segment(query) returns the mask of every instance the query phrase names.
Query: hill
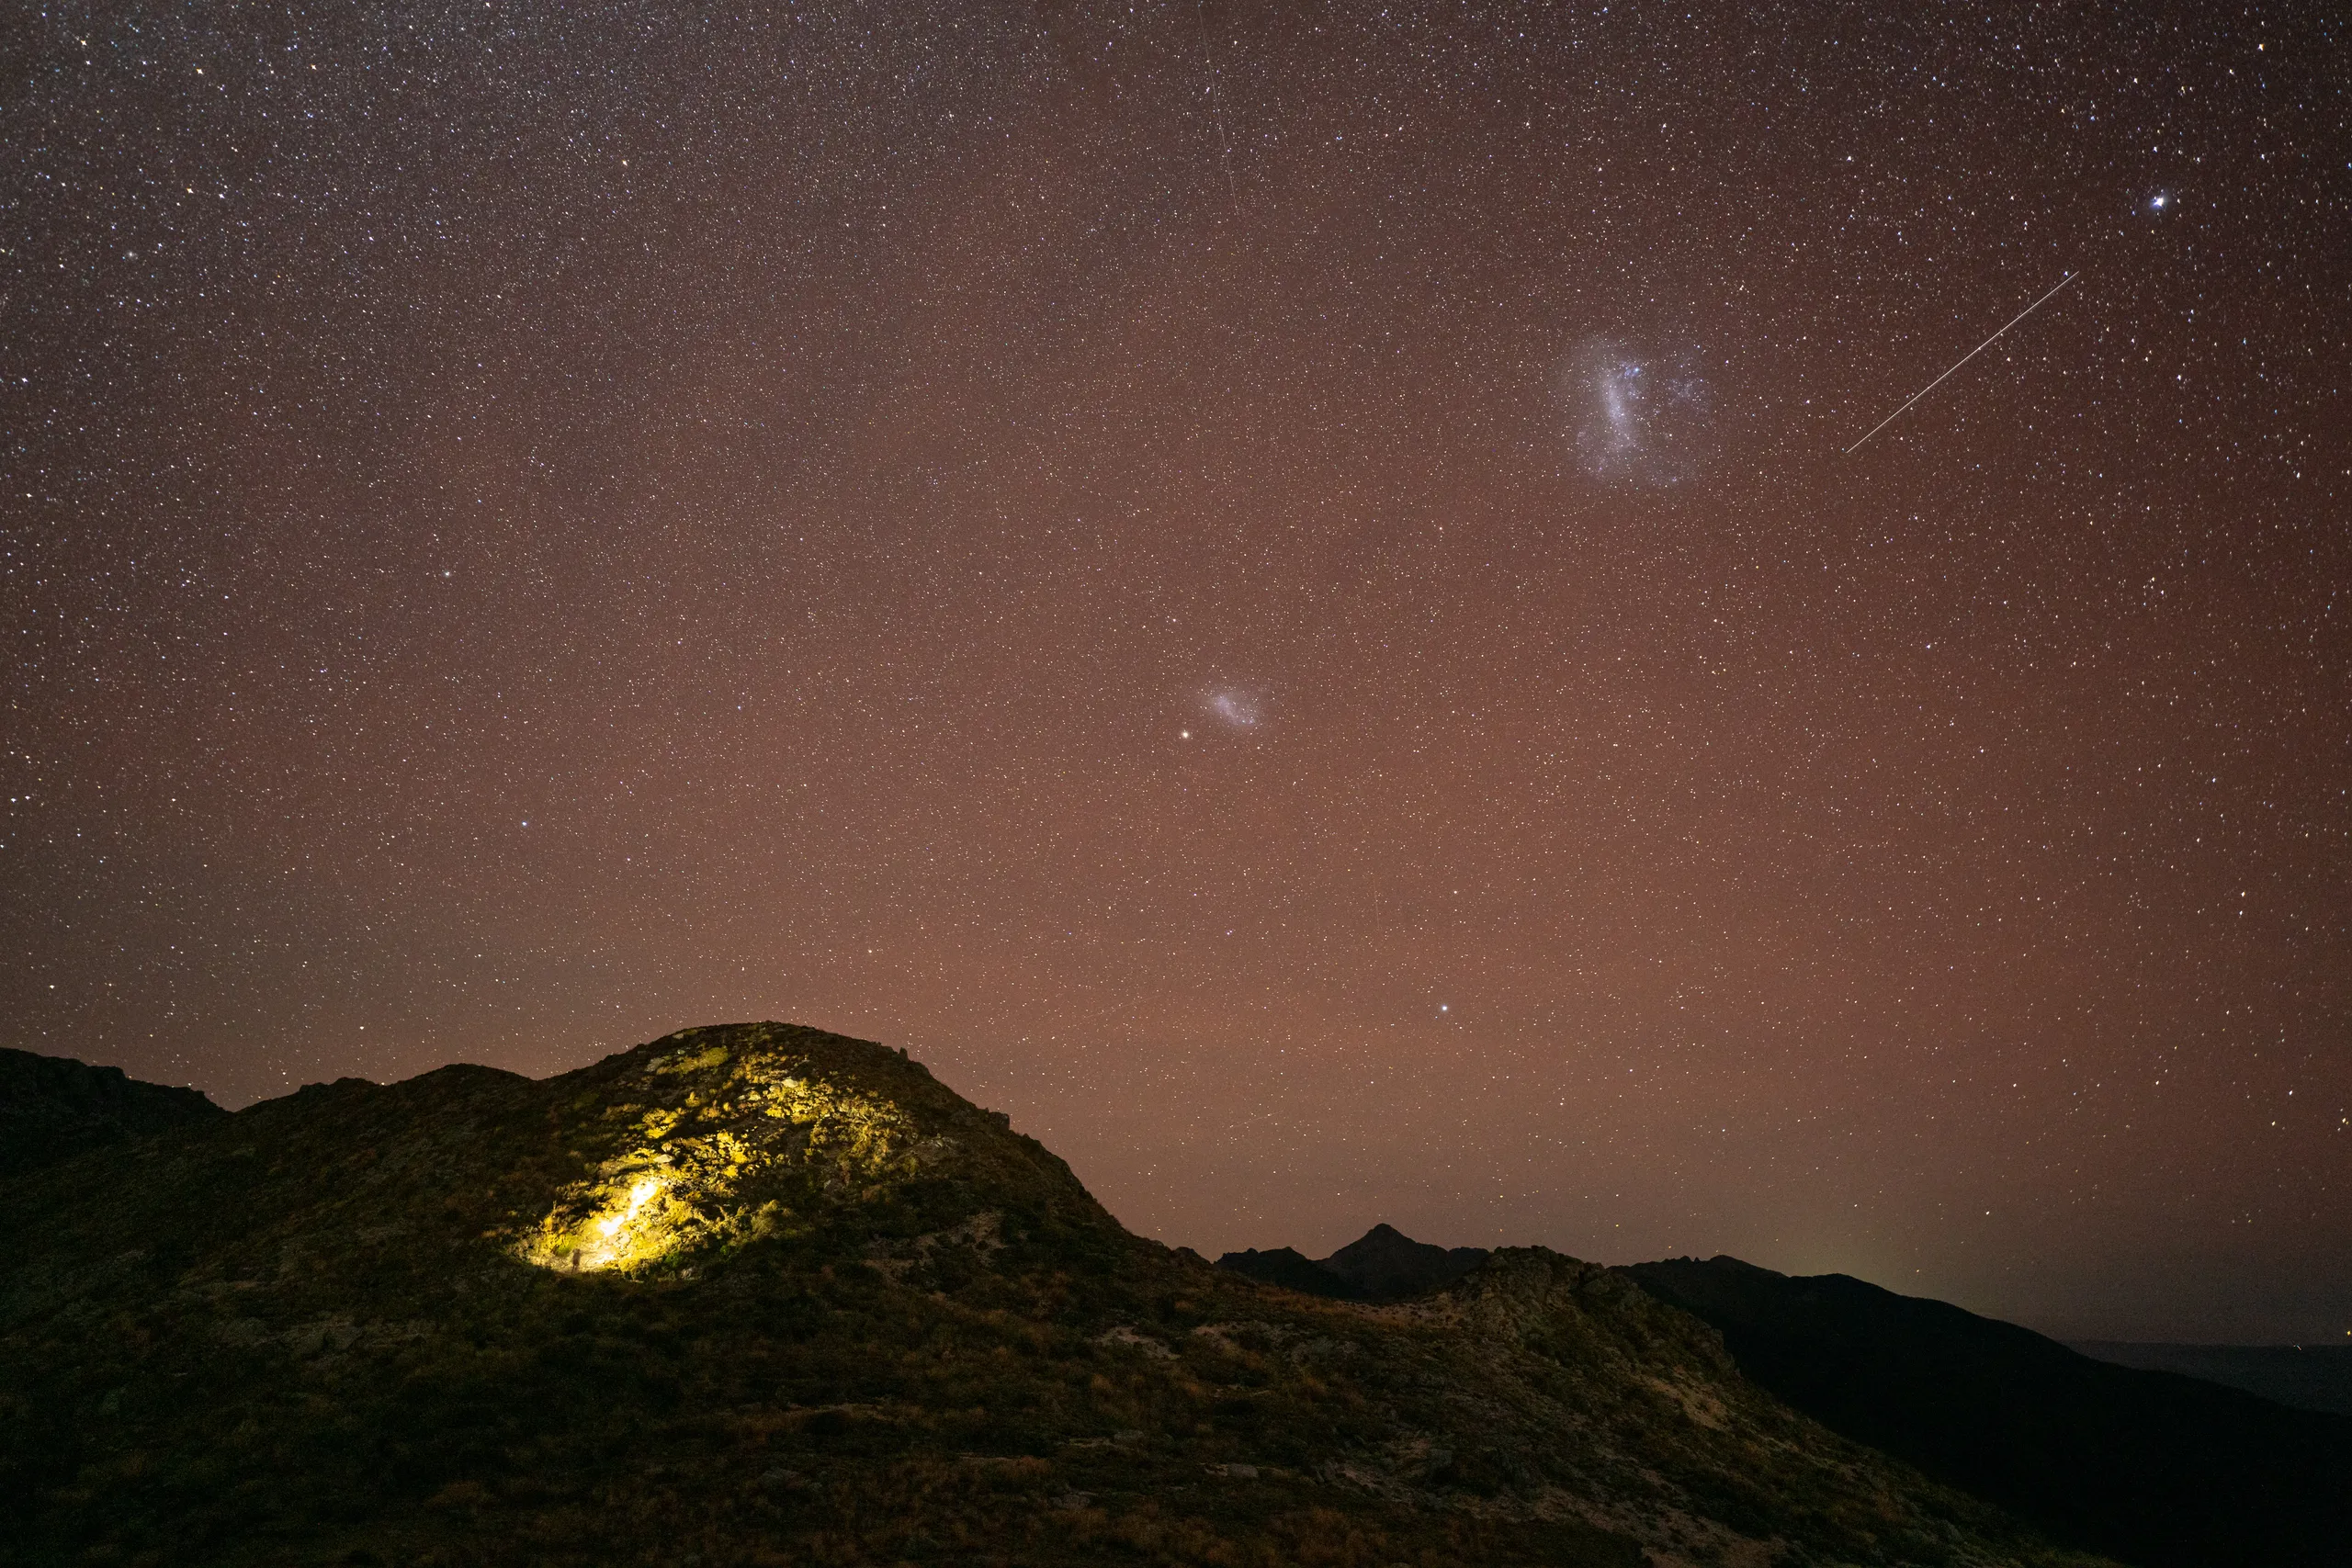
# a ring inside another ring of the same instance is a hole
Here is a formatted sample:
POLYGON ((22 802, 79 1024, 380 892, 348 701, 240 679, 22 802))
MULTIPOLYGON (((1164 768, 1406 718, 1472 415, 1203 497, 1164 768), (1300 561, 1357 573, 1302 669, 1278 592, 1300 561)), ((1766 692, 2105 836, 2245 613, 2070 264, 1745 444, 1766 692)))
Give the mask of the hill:
POLYGON ((1076 1563, 1297 1564, 2055 1563, 2065 1560, 2006 1516, 1820 1427, 1739 1375, 1713 1331, 1608 1270, 1536 1248, 1501 1250, 1443 1291, 1399 1307, 1334 1302, 1261 1285, 1125 1232, 1054 1156, 892 1050, 805 1029, 766 1024, 690 1031, 548 1081, 458 1066, 386 1088, 345 1079, 34 1172, 0 1193, 0 1495, 11 1497, 14 1561, 172 1563, 1076 1563))
POLYGON ((77 1061, 0 1047, 0 1178, 11 1177, 109 1145, 153 1134, 191 1122, 228 1114, 199 1091, 132 1080, 119 1067, 90 1066, 77 1061))
POLYGON ((1908 1460, 1931 1474, 2017 1511, 2066 1541, 2153 1568, 2322 1568, 2352 1561, 2352 1419, 2283 1406, 2190 1378, 2098 1362, 2032 1332, 1939 1302, 1905 1297, 1843 1275, 1792 1279, 1727 1258, 1642 1264, 1624 1271, 1648 1292, 1713 1324, 1744 1371, 1781 1398, 1851 1438, 1908 1460))

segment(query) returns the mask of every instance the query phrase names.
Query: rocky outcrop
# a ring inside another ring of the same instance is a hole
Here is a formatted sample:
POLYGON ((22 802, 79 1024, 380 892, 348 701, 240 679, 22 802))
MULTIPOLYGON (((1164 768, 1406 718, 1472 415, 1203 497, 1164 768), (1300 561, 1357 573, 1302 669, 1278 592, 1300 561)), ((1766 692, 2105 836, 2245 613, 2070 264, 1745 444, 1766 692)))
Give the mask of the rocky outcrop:
POLYGON ((198 1090, 131 1080, 121 1069, 11 1049, 0 1049, 0 1177, 14 1176, 112 1144, 144 1137, 227 1113, 198 1090))

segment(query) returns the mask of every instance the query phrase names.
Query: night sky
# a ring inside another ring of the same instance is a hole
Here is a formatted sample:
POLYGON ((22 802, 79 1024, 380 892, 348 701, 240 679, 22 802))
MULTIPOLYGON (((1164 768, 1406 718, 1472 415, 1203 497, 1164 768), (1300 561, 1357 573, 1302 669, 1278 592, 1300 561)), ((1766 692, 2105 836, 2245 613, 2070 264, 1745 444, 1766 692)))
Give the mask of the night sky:
POLYGON ((1725 1251, 1792 1271, 1843 1270, 2065 1334, 2345 1342, 2352 1319, 2352 45, 2327 6, 1488 6, 461 5, 115 4, 16 8, 0 46, 1 1040, 249 1101, 346 1074, 387 1080, 460 1059, 546 1074, 695 1022, 786 1018, 901 1045, 1063 1155, 1122 1220, 1174 1244, 1331 1248, 1379 1219, 1442 1243, 1539 1242, 1606 1261, 1725 1251), (2070 271, 2081 276, 1851 456, 1850 444, 2070 271))

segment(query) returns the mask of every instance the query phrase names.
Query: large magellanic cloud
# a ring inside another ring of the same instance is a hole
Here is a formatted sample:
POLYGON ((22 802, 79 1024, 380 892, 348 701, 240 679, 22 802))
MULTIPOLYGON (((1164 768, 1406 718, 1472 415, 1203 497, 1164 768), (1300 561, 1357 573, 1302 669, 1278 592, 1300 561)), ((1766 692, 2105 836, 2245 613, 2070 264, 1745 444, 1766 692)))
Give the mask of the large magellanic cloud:
POLYGON ((1594 479, 1615 482, 1668 484, 1691 478, 1700 470, 1708 441, 1713 400, 1697 348, 1645 349, 1598 337, 1584 343, 1562 361, 1555 388, 1565 431, 1578 468, 1594 479))

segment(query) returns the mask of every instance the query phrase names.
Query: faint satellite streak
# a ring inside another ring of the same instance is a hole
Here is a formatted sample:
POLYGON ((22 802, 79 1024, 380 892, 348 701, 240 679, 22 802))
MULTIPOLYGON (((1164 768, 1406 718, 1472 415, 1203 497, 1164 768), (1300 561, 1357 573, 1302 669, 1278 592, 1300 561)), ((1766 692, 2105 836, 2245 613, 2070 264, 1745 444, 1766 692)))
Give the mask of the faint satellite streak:
POLYGON ((1845 455, 1849 455, 1884 428, 1943 381, 2081 275, 2077 272, 2070 272, 2052 288, 2029 305, 1985 340, 1913 396, 1845 451, 1845 455))

